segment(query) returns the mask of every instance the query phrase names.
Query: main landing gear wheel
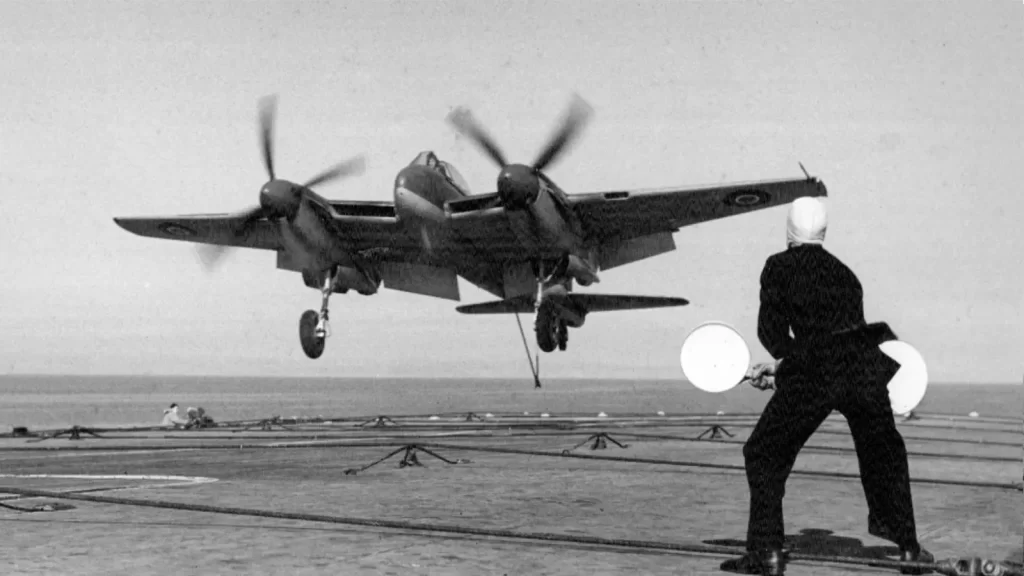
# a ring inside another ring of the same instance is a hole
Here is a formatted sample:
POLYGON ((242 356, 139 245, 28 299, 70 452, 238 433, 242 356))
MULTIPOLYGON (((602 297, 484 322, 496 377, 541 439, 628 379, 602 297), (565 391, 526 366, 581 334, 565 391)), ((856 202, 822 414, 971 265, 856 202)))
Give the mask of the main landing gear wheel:
POLYGON ((535 327, 537 338, 537 343, 540 349, 547 353, 552 352, 558 346, 563 346, 562 331, 563 323, 548 309, 542 308, 537 316, 535 327))
POLYGON ((564 321, 560 321, 558 324, 558 347, 560 351, 565 351, 567 347, 568 339, 568 327, 564 321))
POLYGON ((320 319, 320 314, 313 310, 307 310, 302 315, 300 319, 300 339, 302 347, 306 355, 312 359, 318 359, 324 352, 326 337, 322 330, 318 330, 318 326, 320 319))
POLYGON ((306 310, 300 319, 300 339, 303 350, 310 359, 318 359, 324 351, 326 338, 330 335, 329 322, 329 299, 333 291, 336 269, 332 268, 325 272, 320 289, 322 298, 321 308, 319 312, 312 310, 306 310))

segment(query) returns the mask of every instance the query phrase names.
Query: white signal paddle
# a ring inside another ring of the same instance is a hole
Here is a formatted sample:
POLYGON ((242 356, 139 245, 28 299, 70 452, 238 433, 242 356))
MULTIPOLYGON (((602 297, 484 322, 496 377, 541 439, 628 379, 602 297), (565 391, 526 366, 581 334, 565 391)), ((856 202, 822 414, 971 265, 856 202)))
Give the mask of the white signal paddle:
MULTIPOLYGON (((743 337, 732 326, 719 322, 707 322, 692 330, 685 339, 680 354, 680 363, 686 379, 700 390, 711 393, 721 393, 732 389, 744 381, 751 362, 751 353, 743 337)), ((924 398, 928 382, 927 368, 923 358, 918 351, 909 344, 898 340, 889 340, 879 346, 881 351, 900 364, 900 368, 887 385, 892 411, 897 414, 905 414, 917 407, 924 398)))
POLYGON ((913 410, 923 400, 928 382, 927 368, 924 360, 920 353, 907 343, 896 340, 891 340, 883 343, 879 346, 884 353, 900 364, 900 368, 887 385, 892 409, 895 414, 906 414, 913 410))
POLYGON ((750 364, 751 354, 743 337, 735 330, 726 324, 718 322, 709 322, 696 327, 684 340, 680 355, 680 363, 687 380, 698 388, 706 392, 717 393, 728 391, 743 381, 750 364))

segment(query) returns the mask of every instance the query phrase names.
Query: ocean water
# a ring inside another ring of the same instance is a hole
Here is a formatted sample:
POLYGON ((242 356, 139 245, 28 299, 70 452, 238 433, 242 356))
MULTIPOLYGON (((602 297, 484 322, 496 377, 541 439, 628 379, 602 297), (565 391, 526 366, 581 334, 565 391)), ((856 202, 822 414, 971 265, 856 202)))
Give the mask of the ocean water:
MULTIPOLYGON (((176 401, 183 416, 188 406, 202 406, 215 421, 254 420, 275 416, 340 418, 498 412, 596 415, 602 411, 608 414, 713 413, 720 410, 733 414, 760 412, 771 395, 743 385, 721 395, 702 392, 682 380, 605 380, 542 379, 543 387, 535 390, 531 379, 318 378, 75 376, 47 376, 0 375, 0 432, 8 432, 13 426, 28 426, 30 430, 60 428, 75 425, 97 427, 151 426, 159 424, 164 409, 176 401)), ((961 384, 931 384, 918 412, 966 415, 974 410, 983 416, 1023 417, 1021 385, 961 384)))

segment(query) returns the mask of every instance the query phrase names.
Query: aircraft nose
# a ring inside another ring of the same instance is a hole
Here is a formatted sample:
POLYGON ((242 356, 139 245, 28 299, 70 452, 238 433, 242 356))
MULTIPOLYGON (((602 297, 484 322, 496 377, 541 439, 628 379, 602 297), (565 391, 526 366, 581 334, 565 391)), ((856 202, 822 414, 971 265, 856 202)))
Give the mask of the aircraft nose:
POLYGON ((279 217, 293 218, 299 208, 300 194, 299 188, 285 181, 273 180, 264 185, 260 192, 260 205, 268 212, 279 217))
POLYGON ((532 169, 524 165, 512 165, 504 167, 498 178, 497 187, 499 196, 506 209, 517 210, 524 209, 535 201, 539 193, 539 181, 532 169))
POLYGON ((396 177, 394 187, 397 202, 402 190, 406 191, 420 197, 429 197, 431 190, 431 182, 429 176, 417 167, 406 167, 400 171, 396 177))

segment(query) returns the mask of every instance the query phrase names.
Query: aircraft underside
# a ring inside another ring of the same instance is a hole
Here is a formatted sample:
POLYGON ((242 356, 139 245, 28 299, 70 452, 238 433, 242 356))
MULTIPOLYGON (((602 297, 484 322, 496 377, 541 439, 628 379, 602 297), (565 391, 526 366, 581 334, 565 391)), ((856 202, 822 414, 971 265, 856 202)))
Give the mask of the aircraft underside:
MULTIPOLYGON (((567 350, 569 327, 580 327, 571 323, 570 316, 566 315, 560 307, 551 302, 543 302, 535 311, 534 328, 537 346, 546 353, 553 352, 556 348, 561 351, 567 350)), ((330 292, 324 291, 320 311, 307 310, 300 316, 300 343, 305 354, 312 359, 317 359, 323 354, 328 336, 330 336, 328 307, 330 292)))
MULTIPOLYGON (((521 290, 514 296, 500 300, 460 306, 455 309, 464 314, 533 314, 535 339, 539 349, 547 353, 567 350, 569 328, 581 328, 588 314, 594 312, 642 309, 687 305, 688 301, 682 298, 645 296, 573 293, 572 289, 574 278, 572 266, 547 263, 550 274, 545 274, 545 263, 541 262, 532 267, 535 289, 525 293, 521 290)), ((329 300, 332 293, 346 293, 352 290, 364 295, 376 294, 381 283, 381 276, 368 266, 360 269, 344 266, 336 266, 323 273, 318 274, 302 273, 307 286, 320 289, 321 295, 321 307, 319 311, 307 309, 300 318, 300 340, 304 353, 311 359, 319 358, 324 352, 326 339, 330 334, 329 323, 329 300)), ((590 279, 588 270, 583 277, 590 279)))
MULTIPOLYGON (((572 279, 537 276, 537 293, 518 298, 499 301, 510 304, 499 310, 470 313, 535 312, 534 328, 538 347, 545 352, 566 351, 568 343, 568 327, 582 327, 586 311, 577 310, 566 297, 571 289, 572 279)), ((300 343, 305 354, 312 359, 318 359, 324 352, 327 338, 330 334, 329 321, 329 302, 331 294, 337 292, 346 293, 353 289, 366 296, 376 293, 380 284, 380 276, 348 267, 337 266, 321 274, 303 274, 307 286, 319 288, 321 295, 321 310, 307 310, 300 316, 300 343)))

